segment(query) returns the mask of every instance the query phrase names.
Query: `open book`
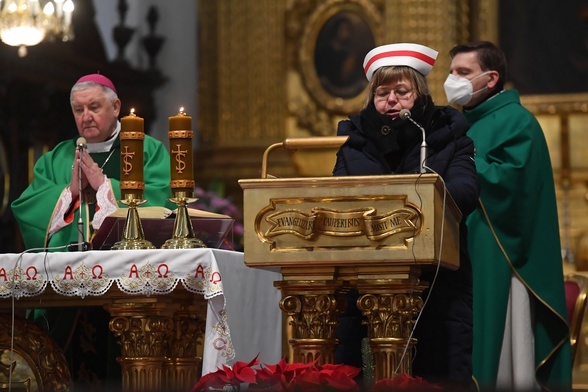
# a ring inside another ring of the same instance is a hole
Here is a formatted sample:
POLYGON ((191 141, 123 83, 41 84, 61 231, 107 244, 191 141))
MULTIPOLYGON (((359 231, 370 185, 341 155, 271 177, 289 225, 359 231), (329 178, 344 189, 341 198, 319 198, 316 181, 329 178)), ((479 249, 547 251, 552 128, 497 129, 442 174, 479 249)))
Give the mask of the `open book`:
MULTIPOLYGON (((226 240, 228 235, 231 240, 234 219, 227 215, 210 212, 191 208, 187 208, 194 232, 195 237, 201 240, 210 248, 220 248, 226 240)), ((144 238, 152 243, 156 248, 160 248, 167 240, 173 238, 176 211, 161 206, 148 206, 144 207, 138 206, 137 211, 144 234, 144 238)), ((100 228, 95 234, 92 240, 92 250, 109 250, 116 242, 120 241, 123 234, 128 212, 128 208, 120 208, 105 219, 100 228)))
MULTIPOLYGON (((175 215, 177 210, 171 210, 165 207, 157 206, 144 206, 146 207, 137 206, 137 212, 141 219, 146 218, 157 218, 164 219, 175 215)), ((192 208, 186 208, 190 217, 211 218, 216 218, 231 219, 231 217, 227 215, 210 212, 192 208)), ((110 217, 121 218, 127 218, 128 208, 120 208, 110 215, 110 217)))

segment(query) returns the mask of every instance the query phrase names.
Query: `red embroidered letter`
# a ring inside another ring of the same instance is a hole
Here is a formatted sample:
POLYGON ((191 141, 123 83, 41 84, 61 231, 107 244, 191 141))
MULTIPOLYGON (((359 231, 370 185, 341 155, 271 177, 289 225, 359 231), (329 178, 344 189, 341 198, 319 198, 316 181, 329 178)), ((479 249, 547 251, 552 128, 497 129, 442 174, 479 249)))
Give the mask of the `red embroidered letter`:
POLYGON ((203 266, 199 264, 198 266, 194 277, 196 278, 200 278, 204 279, 205 277, 204 272, 204 268, 203 266))
POLYGON ((26 269, 27 280, 36 280, 36 277, 38 272, 36 268, 37 267, 31 266, 26 269), (32 271, 32 274, 30 274, 30 271, 32 271))
POLYGON ((159 279, 160 278, 167 278, 169 269, 167 265, 165 264, 160 264, 158 268, 159 279), (164 271, 162 274, 162 270, 164 271))
POLYGON ((65 270, 64 276, 63 278, 64 280, 69 279, 73 280, 74 279, 73 274, 73 270, 72 272, 71 266, 67 266, 65 270))
POLYGON ((213 284, 217 284, 217 283, 222 281, 221 276, 219 272, 214 272, 211 276, 210 282, 213 284), (216 278, 218 280, 215 280, 215 276, 216 278))
POLYGON ((137 264, 133 264, 130 270, 129 277, 130 279, 134 273, 135 277, 135 278, 139 278, 138 269, 136 265, 137 264))
POLYGON ((92 278, 95 279, 102 279, 103 268, 99 265, 97 265, 92 268, 92 278), (98 272, 98 273, 96 272, 97 270, 98 272))

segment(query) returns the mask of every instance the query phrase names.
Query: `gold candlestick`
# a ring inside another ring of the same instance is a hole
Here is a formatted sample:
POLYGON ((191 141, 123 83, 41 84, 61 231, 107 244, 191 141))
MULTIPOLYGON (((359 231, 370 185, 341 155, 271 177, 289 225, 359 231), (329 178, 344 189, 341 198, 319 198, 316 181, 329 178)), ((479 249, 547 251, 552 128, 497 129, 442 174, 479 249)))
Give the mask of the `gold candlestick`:
POLYGON ((144 233, 137 209, 137 206, 147 202, 143 198, 143 192, 145 185, 143 179, 143 143, 145 136, 143 126, 144 122, 143 118, 136 116, 133 108, 128 116, 121 118, 121 130, 120 134, 121 148, 121 176, 120 180, 121 198, 120 202, 128 206, 128 212, 121 240, 115 243, 111 249, 115 250, 130 249, 155 249, 155 246, 149 241, 144 238, 144 233))
POLYGON ((195 184, 193 172, 193 151, 192 146, 193 132, 191 129, 191 117, 186 114, 181 107, 179 113, 175 116, 169 117, 170 160, 171 168, 171 179, 170 186, 172 190, 172 196, 169 200, 178 206, 174 224, 174 230, 173 237, 165 242, 162 246, 163 249, 205 248, 206 246, 203 241, 195 237, 192 225, 187 208, 187 204, 198 200, 193 197, 195 184))

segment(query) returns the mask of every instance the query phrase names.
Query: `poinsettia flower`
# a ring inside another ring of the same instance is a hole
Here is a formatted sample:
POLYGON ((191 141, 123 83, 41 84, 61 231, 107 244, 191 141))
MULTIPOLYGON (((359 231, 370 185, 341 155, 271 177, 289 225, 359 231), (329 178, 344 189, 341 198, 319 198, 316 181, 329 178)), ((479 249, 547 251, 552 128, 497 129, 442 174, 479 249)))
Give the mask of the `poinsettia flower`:
POLYGON ((263 391, 268 391, 283 392, 284 390, 282 383, 282 375, 279 373, 274 373, 270 372, 267 368, 262 368, 257 370, 256 377, 256 382, 248 385, 248 391, 252 392, 263 391))
POLYGON ((347 365, 341 365, 325 364, 320 367, 319 375, 321 376, 322 384, 329 385, 335 389, 341 391, 358 391, 359 387, 354 379, 361 371, 360 368, 347 365))
POLYGON ((430 383, 420 377, 413 377, 405 373, 396 375, 391 379, 385 379, 377 381, 370 390, 370 392, 387 391, 393 390, 398 391, 404 390, 407 391, 441 391, 444 389, 439 385, 430 383))
POLYGON ((259 363, 257 355, 254 359, 249 362, 238 361, 231 367, 223 364, 221 368, 218 368, 216 372, 209 373, 201 377, 197 384, 191 389, 191 392, 199 392, 211 388, 222 388, 226 385, 239 385, 242 383, 252 383, 256 381, 254 366, 259 363))
POLYGON ((224 365, 215 372, 203 376, 190 392, 200 392, 210 388, 222 388, 229 385, 236 386, 246 383, 250 392, 270 391, 274 392, 323 391, 328 390, 358 392, 359 387, 353 378, 358 375, 361 369, 356 367, 341 364, 337 365, 329 364, 317 365, 318 359, 309 363, 288 363, 284 357, 275 365, 264 364, 258 369, 254 368, 259 362, 257 356, 249 362, 238 361, 231 367, 224 365))
POLYGON ((317 360, 309 363, 286 363, 282 375, 282 384, 285 390, 289 391, 294 390, 299 383, 301 376, 311 371, 315 367, 317 360))
MULTIPOLYGON (((259 363, 258 356, 259 358, 259 353, 254 359, 249 362, 245 362, 239 361, 235 362, 232 368, 233 373, 233 377, 241 382, 248 383, 254 383, 256 380, 256 373, 253 367, 259 363)), ((231 383, 235 381, 233 380, 231 383)))
POLYGON ((361 368, 349 365, 339 364, 324 364, 320 367, 322 371, 328 371, 340 373, 344 374, 351 378, 355 378, 361 372, 361 368))
POLYGON ((224 381, 225 375, 225 369, 218 369, 217 371, 209 373, 201 377, 197 383, 192 387, 191 392, 199 392, 206 389, 211 388, 222 388, 227 383, 224 381))
POLYGON ((325 387, 328 386, 321 377, 320 373, 315 369, 310 369, 297 375, 287 390, 289 391, 320 392, 325 391, 325 387))

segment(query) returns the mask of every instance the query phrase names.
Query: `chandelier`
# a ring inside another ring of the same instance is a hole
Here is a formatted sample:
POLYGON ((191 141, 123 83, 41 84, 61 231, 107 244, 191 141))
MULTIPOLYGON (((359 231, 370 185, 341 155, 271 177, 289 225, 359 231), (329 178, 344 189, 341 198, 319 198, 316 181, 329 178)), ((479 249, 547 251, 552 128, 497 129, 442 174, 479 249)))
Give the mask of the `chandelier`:
POLYGON ((0 0, 0 40, 9 46, 19 46, 18 55, 24 57, 27 53, 26 47, 37 45, 46 38, 58 38, 65 42, 73 38, 71 23, 72 14, 74 9, 74 4, 72 0, 50 0, 46 1, 32 0, 0 0))

